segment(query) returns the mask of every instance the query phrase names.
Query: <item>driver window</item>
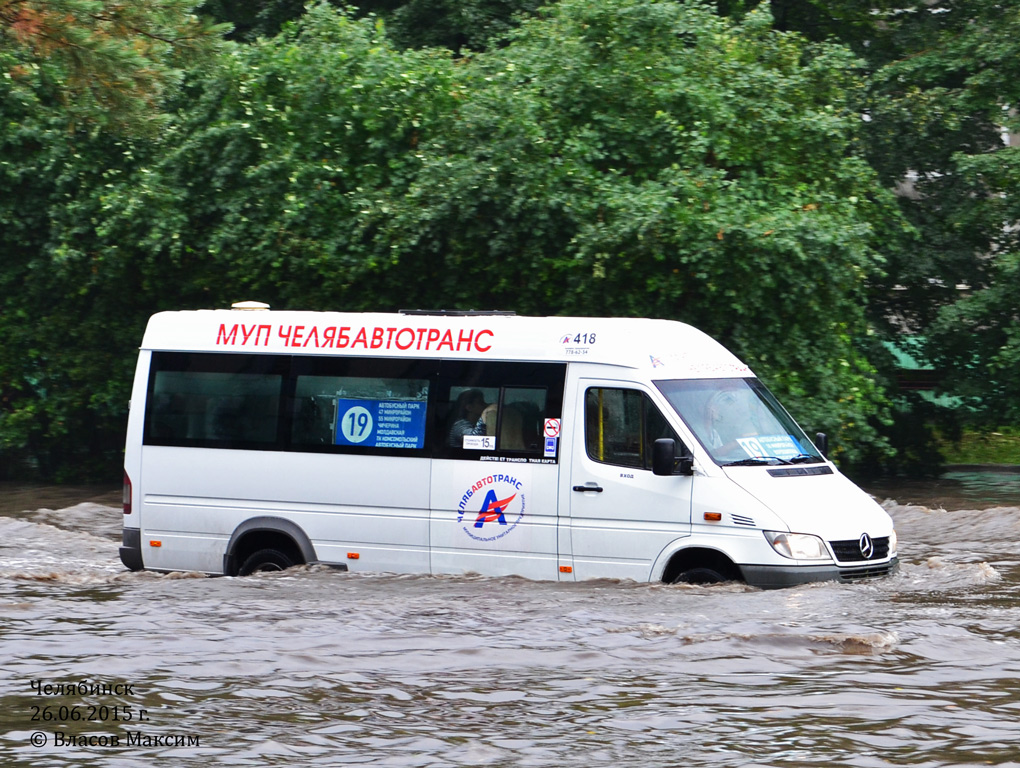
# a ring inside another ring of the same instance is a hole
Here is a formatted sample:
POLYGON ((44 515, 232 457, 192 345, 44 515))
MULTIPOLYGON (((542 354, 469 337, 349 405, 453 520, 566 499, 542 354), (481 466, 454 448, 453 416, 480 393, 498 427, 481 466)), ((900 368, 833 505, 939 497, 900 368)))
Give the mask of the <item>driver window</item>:
POLYGON ((679 447, 681 442, 658 409, 646 394, 637 390, 604 388, 592 388, 587 390, 585 398, 585 439, 587 455, 593 460, 602 463, 651 470, 652 446, 655 440, 664 437, 674 439, 679 447))

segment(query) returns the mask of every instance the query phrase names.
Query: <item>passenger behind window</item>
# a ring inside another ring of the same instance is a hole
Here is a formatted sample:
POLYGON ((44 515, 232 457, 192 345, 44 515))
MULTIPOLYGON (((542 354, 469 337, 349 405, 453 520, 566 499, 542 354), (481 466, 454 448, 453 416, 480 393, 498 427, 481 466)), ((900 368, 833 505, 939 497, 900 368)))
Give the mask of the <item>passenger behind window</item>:
POLYGON ((483 392, 478 389, 469 389, 460 393, 457 399, 455 410, 455 419, 449 430, 448 444, 453 447, 462 447, 464 435, 483 435, 494 434, 497 406, 493 404, 487 404, 483 392))
POLYGON ((500 428, 499 449, 504 450, 523 450, 527 447, 524 434, 524 418, 520 403, 510 403, 505 405, 500 428))
POLYGON ((532 402, 516 401, 504 404, 500 425, 499 448, 507 450, 520 450, 535 451, 540 449, 539 436, 541 429, 542 413, 532 402))

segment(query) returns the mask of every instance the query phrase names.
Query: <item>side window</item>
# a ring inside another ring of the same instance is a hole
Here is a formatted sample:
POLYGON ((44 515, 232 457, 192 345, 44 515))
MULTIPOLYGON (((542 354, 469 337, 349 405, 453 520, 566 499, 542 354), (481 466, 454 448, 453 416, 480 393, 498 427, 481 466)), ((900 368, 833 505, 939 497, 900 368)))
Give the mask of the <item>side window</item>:
POLYGON ((673 438, 680 446, 680 440, 658 409, 646 394, 636 390, 607 388, 589 388, 585 396, 585 436, 586 452, 591 459, 597 462, 651 470, 652 448, 655 440, 664 437, 673 438))
POLYGON ((291 361, 292 383, 292 406, 289 416, 289 449, 309 452, 354 453, 425 456, 429 454, 430 405, 438 363, 412 360, 305 356, 295 356, 291 361))
POLYGON ((279 413, 285 372, 278 361, 239 355, 193 355, 178 353, 156 353, 153 360, 146 424, 145 442, 149 444, 254 448, 275 446, 278 439, 279 413))
POLYGON ((548 394, 546 388, 530 387, 506 387, 503 391, 502 406, 500 411, 498 445, 503 450, 517 450, 537 453, 544 449, 543 426, 547 413, 548 394))
POLYGON ((450 447, 457 448, 494 450, 500 393, 499 388, 490 387, 456 386, 450 389, 448 400, 448 416, 445 431, 446 444, 450 447))
POLYGON ((449 413, 446 440, 448 447, 475 450, 523 451, 533 453, 544 452, 543 424, 548 412, 548 390, 543 387, 451 387, 449 399, 449 413))
POLYGON ((558 440, 548 441, 543 434, 546 419, 560 419, 564 366, 557 364, 520 363, 461 363, 447 360, 441 377, 439 402, 441 443, 439 453, 452 458, 484 460, 502 457, 530 460, 555 461, 558 451, 558 440))
POLYGON ((404 379, 319 375, 298 375, 295 386, 295 405, 292 430, 292 443, 296 446, 359 446, 372 448, 421 449, 425 446, 426 415, 429 386, 429 380, 410 378, 404 379))

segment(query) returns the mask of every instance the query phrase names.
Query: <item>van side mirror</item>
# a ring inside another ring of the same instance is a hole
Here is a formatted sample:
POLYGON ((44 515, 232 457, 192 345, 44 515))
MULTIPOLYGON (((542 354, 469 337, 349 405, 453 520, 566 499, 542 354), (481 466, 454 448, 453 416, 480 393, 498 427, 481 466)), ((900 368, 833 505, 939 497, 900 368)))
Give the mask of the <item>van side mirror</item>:
POLYGON ((677 450, 676 441, 671 438, 661 438, 654 441, 652 451, 652 468, 653 474, 662 476, 679 475, 693 475, 693 456, 685 447, 683 455, 677 456, 677 450))
POLYGON ((815 445, 821 453, 824 458, 828 458, 828 439, 826 433, 822 432, 817 432, 815 439, 815 445))

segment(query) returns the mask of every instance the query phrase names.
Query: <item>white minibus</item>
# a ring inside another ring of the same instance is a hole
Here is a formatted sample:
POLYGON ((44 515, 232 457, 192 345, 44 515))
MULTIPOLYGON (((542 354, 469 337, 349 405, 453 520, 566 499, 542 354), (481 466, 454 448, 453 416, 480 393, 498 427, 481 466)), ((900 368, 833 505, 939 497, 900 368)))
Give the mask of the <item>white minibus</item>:
POLYGON ((226 309, 158 313, 149 320, 137 362, 126 440, 122 561, 129 568, 236 575, 321 563, 344 570, 405 573, 510 575, 564 581, 601 578, 703 583, 737 580, 765 589, 821 580, 852 581, 887 574, 897 567, 897 541, 890 516, 828 460, 745 364, 704 333, 679 322, 646 319, 518 316, 496 312, 410 312, 374 314, 226 309))

